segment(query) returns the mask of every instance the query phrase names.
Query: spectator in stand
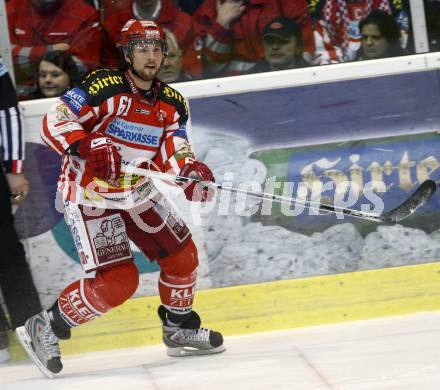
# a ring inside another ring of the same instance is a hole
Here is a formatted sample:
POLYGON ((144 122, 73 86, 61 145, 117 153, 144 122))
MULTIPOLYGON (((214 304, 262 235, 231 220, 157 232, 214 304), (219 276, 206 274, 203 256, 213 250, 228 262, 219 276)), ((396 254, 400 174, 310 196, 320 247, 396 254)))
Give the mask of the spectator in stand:
MULTIPOLYGON (((0 241, 0 287, 3 294, 4 301, 9 313, 12 329, 22 326, 28 317, 42 310, 40 301, 32 279, 31 273, 25 257, 25 252, 14 227, 14 218, 12 212, 12 206, 18 206, 25 198, 29 190, 28 182, 23 173, 24 143, 20 113, 18 108, 16 93, 7 69, 0 56, 0 116, 2 120, 0 120, 0 230, 1 234, 0 241)), ((7 330, 9 326, 1 306, 0 307, 0 363, 9 360, 7 330)))
POLYGON ((166 28, 173 32, 177 38, 180 47, 185 50, 192 41, 192 34, 191 17, 186 13, 181 11, 177 6, 173 0, 132 0, 127 5, 125 9, 119 12, 115 12, 104 21, 103 26, 104 31, 103 60, 104 64, 113 67, 117 67, 124 62, 120 52, 116 47, 116 43, 119 38, 121 29, 127 20, 136 19, 153 20, 163 28, 166 28))
POLYGON ((65 92, 70 89, 75 87, 79 84, 81 77, 76 65, 72 57, 68 52, 62 51, 54 51, 46 54, 41 60, 38 70, 38 75, 37 90, 30 95, 32 99, 48 98, 61 96, 65 92))
POLYGON ((361 32, 361 36, 362 44, 355 58, 357 60, 361 60, 374 59, 406 55, 408 54, 400 45, 400 30, 398 25, 392 16, 383 11, 377 10, 371 12, 368 16, 359 23, 359 27, 361 32))
POLYGON ((101 3, 101 21, 106 20, 115 13, 119 12, 123 12, 131 6, 132 2, 132 0, 117 0, 119 1, 111 0, 102 0, 101 3))
POLYGON ((390 14, 394 13, 401 26, 402 44, 406 45, 409 26, 408 14, 402 7, 402 1, 399 7, 395 6, 392 1, 386 0, 319 0, 312 3, 311 10, 315 23, 315 30, 314 34, 316 49, 316 56, 313 63, 319 65, 335 63, 353 60, 361 45, 361 38, 359 26, 359 22, 374 10, 381 10, 390 14))
POLYGON ((170 30, 164 29, 166 37, 168 48, 168 53, 164 60, 162 65, 158 74, 158 79, 166 83, 170 83, 181 82, 190 80, 190 78, 186 76, 183 70, 182 57, 182 52, 180 48, 176 37, 170 30))
POLYGON ((85 0, 88 4, 95 8, 98 12, 99 13, 101 12, 102 4, 101 0, 85 0))
POLYGON ((430 52, 440 51, 440 0, 428 0, 424 2, 425 7, 426 25, 428 34, 429 46, 430 52))
POLYGON ((195 12, 195 11, 200 5, 205 0, 178 0, 177 2, 180 8, 185 12, 191 15, 195 12))
POLYGON ((83 71, 94 69, 99 63, 100 45, 99 16, 96 10, 83 0, 72 1, 66 0, 11 0, 6 3, 10 36, 17 88, 20 96, 29 94, 30 88, 26 83, 32 75, 36 73, 37 67, 42 56, 48 52, 56 50, 66 51, 72 54, 79 68, 83 71))
POLYGON ((314 46, 311 20, 305 0, 207 0, 199 6, 193 16, 197 32, 204 39, 204 60, 209 75, 229 75, 246 73, 258 62, 264 58, 264 51, 261 37, 264 27, 274 18, 284 16, 293 19, 301 29, 303 34, 304 50, 307 56, 311 57, 314 52, 314 46))
POLYGON ((284 17, 274 19, 266 25, 263 31, 262 37, 265 59, 257 63, 248 73, 256 73, 281 70, 300 68, 310 66, 302 56, 303 52, 303 46, 301 32, 297 24, 292 19, 284 17))

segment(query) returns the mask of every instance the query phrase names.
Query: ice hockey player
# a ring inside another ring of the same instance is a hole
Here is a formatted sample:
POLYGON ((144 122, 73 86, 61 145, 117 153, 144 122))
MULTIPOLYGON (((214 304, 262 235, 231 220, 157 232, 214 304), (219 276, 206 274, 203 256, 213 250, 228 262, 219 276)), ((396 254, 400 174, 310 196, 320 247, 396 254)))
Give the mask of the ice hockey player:
MULTIPOLYGON (((28 319, 25 325, 16 330, 17 337, 45 376, 51 377, 62 369, 58 339, 69 339, 72 327, 91 321, 130 298, 138 286, 138 274, 128 240, 133 241, 149 259, 157 262, 161 269, 158 286, 161 303, 157 311, 163 326, 163 339, 169 356, 218 353, 225 351, 222 334, 201 327, 200 317, 192 308, 196 283, 197 250, 187 226, 149 179, 128 174, 130 164, 214 182, 213 173, 205 164, 196 160, 187 138, 186 125, 188 114, 186 101, 177 91, 155 78, 167 53, 166 37, 162 29, 152 21, 129 20, 122 29, 118 45, 122 50, 128 68, 124 70, 101 69, 90 73, 80 86, 65 93, 43 119, 42 138, 49 147, 63 155, 61 171, 58 186, 63 201, 65 218, 70 228, 86 276, 67 286, 50 309, 28 319)), ((193 201, 207 201, 212 194, 199 185, 192 184, 184 188, 186 199, 193 201)))

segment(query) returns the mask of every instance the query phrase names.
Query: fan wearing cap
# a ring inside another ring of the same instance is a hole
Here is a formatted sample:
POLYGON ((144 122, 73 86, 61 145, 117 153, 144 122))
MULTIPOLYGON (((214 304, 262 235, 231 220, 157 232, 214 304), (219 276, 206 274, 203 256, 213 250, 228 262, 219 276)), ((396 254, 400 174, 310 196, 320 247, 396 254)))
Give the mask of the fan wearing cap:
MULTIPOLYGON (((122 304, 132 296, 138 287, 139 275, 130 246, 129 239, 141 250, 150 261, 155 261, 161 269, 158 286, 161 303, 158 313, 163 329, 163 340, 167 347, 167 353, 172 356, 211 354, 225 351, 221 333, 201 327, 200 317, 192 308, 197 280, 198 252, 188 227, 149 178, 130 175, 130 166, 138 166, 211 182, 216 181, 211 171, 204 163, 197 161, 188 139, 186 128, 188 113, 186 101, 177 91, 156 77, 169 51, 164 32, 155 22, 131 19, 123 26, 118 43, 127 66, 120 70, 101 69, 90 73, 79 86, 68 91, 59 98, 43 120, 42 138, 49 147, 63 156, 59 186, 59 196, 62 200, 65 218, 70 228, 85 275, 66 287, 50 309, 30 318, 15 332, 28 353, 43 373, 49 377, 61 371, 62 367, 58 340, 70 338, 72 327, 79 326, 103 315, 110 310, 122 304)), ((194 183, 182 186, 186 199, 196 202, 205 202, 212 196, 205 187, 194 183)))
POLYGON ((267 24, 264 29, 262 35, 262 39, 264 50, 264 59, 258 63, 247 73, 255 73, 291 69, 305 67, 309 66, 308 62, 303 58, 303 48, 301 32, 298 26, 292 19, 285 17, 280 17, 274 19, 267 24))
POLYGON ((208 76, 219 75, 235 75, 247 73, 258 62, 264 58, 264 49, 261 41, 261 37, 264 27, 272 20, 279 17, 287 17, 293 19, 301 29, 305 55, 311 58, 314 54, 315 50, 312 23, 306 0, 205 0, 197 9, 192 16, 196 27, 197 33, 203 37, 204 45, 203 49, 204 67, 205 72, 208 76))

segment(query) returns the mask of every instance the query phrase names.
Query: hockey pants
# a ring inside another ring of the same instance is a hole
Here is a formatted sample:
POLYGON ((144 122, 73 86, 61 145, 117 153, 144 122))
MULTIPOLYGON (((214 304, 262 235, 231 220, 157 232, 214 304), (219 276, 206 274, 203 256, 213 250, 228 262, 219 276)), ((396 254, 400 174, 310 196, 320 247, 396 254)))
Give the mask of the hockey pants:
POLYGON ((139 282, 139 274, 132 255, 128 239, 132 240, 136 245, 149 259, 157 261, 161 269, 158 285, 161 302, 170 312, 180 316, 191 312, 194 297, 198 259, 197 250, 186 225, 167 202, 162 198, 145 210, 138 210, 134 213, 123 210, 107 210, 92 216, 85 207, 70 204, 66 205, 66 220, 70 227, 84 270, 90 274, 72 283, 62 291, 58 300, 58 307, 61 317, 72 327, 89 321, 122 304, 134 294, 139 282), (94 277, 89 273, 95 271, 94 277))

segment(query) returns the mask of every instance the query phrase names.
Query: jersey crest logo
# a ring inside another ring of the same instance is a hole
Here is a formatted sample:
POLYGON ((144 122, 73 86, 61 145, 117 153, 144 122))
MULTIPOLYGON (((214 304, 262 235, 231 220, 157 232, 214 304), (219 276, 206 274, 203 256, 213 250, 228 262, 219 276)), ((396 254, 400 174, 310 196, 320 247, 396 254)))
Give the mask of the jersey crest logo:
POLYGON ((157 113, 158 120, 163 122, 166 118, 167 116, 166 112, 162 109, 160 109, 157 113))

